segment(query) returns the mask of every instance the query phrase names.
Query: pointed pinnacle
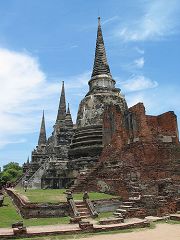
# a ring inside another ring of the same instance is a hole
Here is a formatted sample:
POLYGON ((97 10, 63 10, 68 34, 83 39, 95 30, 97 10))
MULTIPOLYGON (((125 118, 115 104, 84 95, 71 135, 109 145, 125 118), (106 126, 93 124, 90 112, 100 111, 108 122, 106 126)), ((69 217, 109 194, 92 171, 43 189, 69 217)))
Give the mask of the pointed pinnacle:
POLYGON ((67 114, 70 114, 70 110, 69 103, 68 104, 67 114))
POLYGON ((39 136, 38 142, 38 146, 43 145, 41 144, 46 144, 47 138, 46 140, 46 135, 45 122, 44 111, 43 109, 43 114, 41 124, 39 136))
POLYGON ((100 15, 98 18, 98 26, 102 25, 100 23, 100 15))
POLYGON ((56 121, 60 120, 64 120, 66 115, 66 104, 65 95, 64 80, 62 83, 62 87, 60 99, 59 106, 58 110, 57 119, 56 121))
POLYGON ((66 128, 73 128, 73 124, 72 117, 70 111, 69 104, 68 102, 68 107, 66 116, 65 120, 65 124, 66 128))
POLYGON ((105 74, 109 76, 109 77, 113 77, 111 75, 109 66, 107 60, 105 48, 104 43, 102 32, 101 28, 100 17, 98 17, 98 26, 97 35, 96 44, 95 55, 94 64, 93 68, 92 77, 99 75, 105 74))

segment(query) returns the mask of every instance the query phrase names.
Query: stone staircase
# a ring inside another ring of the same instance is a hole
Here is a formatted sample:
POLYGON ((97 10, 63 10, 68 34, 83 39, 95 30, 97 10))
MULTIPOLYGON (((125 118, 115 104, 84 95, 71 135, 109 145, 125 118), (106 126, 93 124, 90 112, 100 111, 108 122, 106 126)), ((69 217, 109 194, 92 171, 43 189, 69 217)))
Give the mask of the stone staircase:
POLYGON ((127 201, 123 201, 122 205, 114 212, 114 216, 119 217, 127 218, 136 217, 145 217, 146 213, 146 211, 142 204, 141 203, 141 195, 142 195, 140 186, 138 181, 136 180, 132 181, 126 181, 127 183, 127 187, 129 191, 129 197, 127 201))
POLYGON ((17 179, 15 183, 14 183, 16 187, 22 187, 23 186, 23 182, 27 179, 27 176, 29 176, 29 171, 26 172, 26 173, 21 176, 18 180, 17 179))
POLYGON ((70 187, 70 191, 75 192, 81 192, 83 189, 84 184, 86 183, 87 179, 91 173, 92 172, 97 168, 95 167, 90 168, 92 169, 88 169, 84 172, 79 174, 78 178, 77 179, 75 184, 70 187))
POLYGON ((18 187, 23 187, 24 181, 27 180, 27 181, 32 177, 35 172, 33 172, 29 170, 23 174, 15 183, 15 186, 18 187))
POLYGON ((47 161, 43 163, 39 168, 28 180, 28 188, 34 188, 32 189, 41 188, 41 179, 46 170, 49 168, 49 161, 47 161))
POLYGON ((126 218, 127 216, 128 211, 133 208, 134 202, 130 201, 128 202, 123 202, 123 204, 117 209, 116 210, 113 215, 117 217, 119 217, 126 218))
POLYGON ((137 181, 126 181, 128 182, 129 196, 129 200, 135 201, 138 200, 138 199, 141 195, 141 189, 139 185, 139 182, 137 181))
POLYGON ((86 205, 87 204, 83 201, 75 201, 75 203, 77 210, 79 214, 79 216, 82 220, 82 218, 87 218, 91 217, 91 215, 90 211, 86 205))
POLYGON ((145 209, 141 207, 138 207, 136 203, 137 202, 131 201, 124 201, 121 206, 117 209, 116 210, 113 215, 119 218, 123 218, 140 217, 145 217, 145 209))
POLYGON ((86 191, 86 189, 87 191, 86 186, 88 180, 88 192, 90 189, 92 185, 93 187, 93 182, 91 186, 90 180, 94 180, 94 177, 99 168, 99 165, 100 167, 102 163, 100 162, 98 162, 95 167, 94 165, 92 168, 88 169, 83 173, 85 174, 80 174, 76 181, 74 185, 71 186, 69 190, 72 192, 76 193, 86 191))

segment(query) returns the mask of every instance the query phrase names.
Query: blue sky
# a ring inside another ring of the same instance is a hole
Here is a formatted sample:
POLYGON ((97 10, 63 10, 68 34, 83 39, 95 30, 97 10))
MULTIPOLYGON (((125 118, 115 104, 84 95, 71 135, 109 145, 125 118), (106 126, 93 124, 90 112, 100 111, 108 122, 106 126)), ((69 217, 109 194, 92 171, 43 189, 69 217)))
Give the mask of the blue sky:
POLYGON ((133 105, 140 101, 145 103, 147 114, 157 115, 172 109, 180 118, 180 86, 179 82, 180 74, 180 65, 179 61, 180 51, 180 0, 128 0, 124 1, 114 0, 93 0, 89 1, 79 0, 0 0, 0 7, 0 101, 0 167, 10 161, 16 161, 22 164, 31 154, 31 150, 36 147, 43 108, 45 111, 46 125, 48 136, 52 131, 56 116, 62 81, 65 81, 66 97, 70 105, 71 111, 75 123, 78 105, 88 89, 88 82, 92 70, 95 46, 97 26, 97 18, 100 14, 108 60, 112 74, 118 86, 125 95, 129 106, 133 105))

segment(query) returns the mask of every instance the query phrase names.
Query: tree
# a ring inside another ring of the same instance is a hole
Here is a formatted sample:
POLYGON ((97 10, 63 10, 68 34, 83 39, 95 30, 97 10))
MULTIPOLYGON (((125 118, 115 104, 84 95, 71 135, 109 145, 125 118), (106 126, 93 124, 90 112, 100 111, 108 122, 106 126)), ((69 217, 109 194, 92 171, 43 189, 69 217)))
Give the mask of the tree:
POLYGON ((22 167, 18 165, 20 164, 15 162, 11 162, 3 166, 3 171, 5 171, 9 169, 13 169, 20 170, 22 169, 22 167))
POLYGON ((3 185, 7 183, 7 182, 11 182, 12 183, 16 181, 22 174, 22 168, 18 163, 14 162, 11 162, 3 166, 3 170, 4 171, 0 172, 0 184, 4 184, 3 185))

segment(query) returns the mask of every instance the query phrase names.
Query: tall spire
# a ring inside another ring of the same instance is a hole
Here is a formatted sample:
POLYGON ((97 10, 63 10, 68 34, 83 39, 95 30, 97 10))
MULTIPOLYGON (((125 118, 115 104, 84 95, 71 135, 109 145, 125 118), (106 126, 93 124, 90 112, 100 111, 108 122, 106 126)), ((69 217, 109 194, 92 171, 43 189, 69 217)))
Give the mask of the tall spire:
POLYGON ((44 112, 43 110, 43 114, 42 118, 40 131, 38 143, 38 146, 43 145, 45 145, 47 140, 46 137, 45 121, 44 115, 44 112))
POLYGON ((70 114, 70 110, 69 103, 68 104, 67 114, 70 114))
POLYGON ((107 61, 105 48, 103 38, 102 32, 101 28, 100 17, 98 17, 98 27, 97 34, 96 45, 95 56, 93 69, 92 76, 90 77, 94 77, 98 75, 104 75, 104 74, 110 77, 112 77, 111 75, 109 66, 107 61))
POLYGON ((69 104, 68 102, 68 107, 66 116, 65 120, 65 124, 66 128, 73 128, 73 123, 70 111, 69 104))
POLYGON ((28 155, 27 164, 28 166, 30 162, 29 160, 29 157, 28 155))
POLYGON ((64 84, 64 80, 62 83, 62 87, 60 99, 58 111, 56 123, 58 121, 65 120, 66 114, 66 106, 65 93, 64 84))

